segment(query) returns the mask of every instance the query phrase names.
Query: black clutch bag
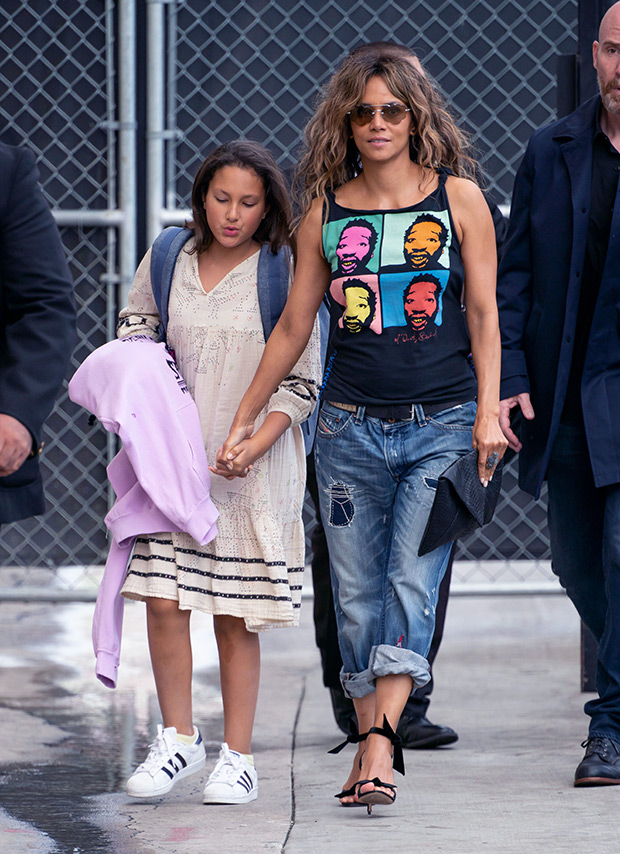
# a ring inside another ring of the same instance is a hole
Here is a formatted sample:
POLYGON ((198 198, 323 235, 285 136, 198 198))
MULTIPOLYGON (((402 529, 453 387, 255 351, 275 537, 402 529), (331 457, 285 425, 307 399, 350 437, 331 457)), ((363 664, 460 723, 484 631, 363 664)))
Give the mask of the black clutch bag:
POLYGON ((434 500, 418 552, 421 556, 444 544, 455 540, 490 522, 493 516, 501 488, 503 460, 497 466, 492 480, 486 488, 482 486, 478 473, 478 451, 473 451, 462 456, 452 464, 440 475, 434 500))

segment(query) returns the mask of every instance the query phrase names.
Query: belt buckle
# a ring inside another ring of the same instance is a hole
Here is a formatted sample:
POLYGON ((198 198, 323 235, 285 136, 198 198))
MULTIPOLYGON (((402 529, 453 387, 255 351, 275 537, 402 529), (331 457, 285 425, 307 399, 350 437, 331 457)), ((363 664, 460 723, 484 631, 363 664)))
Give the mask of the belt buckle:
POLYGON ((411 421, 415 419, 415 408, 416 404, 410 404, 408 405, 409 409, 409 414, 408 418, 404 419, 407 421, 411 421))

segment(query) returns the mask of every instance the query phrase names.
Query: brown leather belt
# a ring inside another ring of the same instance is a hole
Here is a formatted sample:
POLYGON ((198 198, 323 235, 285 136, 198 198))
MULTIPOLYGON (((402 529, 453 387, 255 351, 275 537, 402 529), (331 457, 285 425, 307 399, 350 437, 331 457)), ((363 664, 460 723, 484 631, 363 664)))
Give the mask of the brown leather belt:
POLYGON ((385 419, 391 421, 412 421, 415 417, 415 407, 419 405, 422 407, 425 417, 436 413, 467 402, 468 401, 458 400, 437 404, 410 404, 379 406, 371 405, 358 405, 328 401, 329 404, 339 409, 351 412, 356 412, 362 406, 364 406, 365 415, 381 419, 385 419))

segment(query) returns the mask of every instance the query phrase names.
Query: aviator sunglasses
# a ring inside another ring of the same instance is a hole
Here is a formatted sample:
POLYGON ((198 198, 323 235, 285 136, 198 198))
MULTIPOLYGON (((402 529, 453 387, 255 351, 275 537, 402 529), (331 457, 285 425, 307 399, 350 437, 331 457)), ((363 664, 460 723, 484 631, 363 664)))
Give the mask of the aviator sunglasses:
POLYGON ((373 119, 376 112, 380 112, 384 119, 389 123, 395 125, 399 124, 405 117, 406 113, 412 111, 400 103, 374 105, 364 104, 357 106, 347 113, 352 123, 359 126, 363 126, 369 124, 373 119))

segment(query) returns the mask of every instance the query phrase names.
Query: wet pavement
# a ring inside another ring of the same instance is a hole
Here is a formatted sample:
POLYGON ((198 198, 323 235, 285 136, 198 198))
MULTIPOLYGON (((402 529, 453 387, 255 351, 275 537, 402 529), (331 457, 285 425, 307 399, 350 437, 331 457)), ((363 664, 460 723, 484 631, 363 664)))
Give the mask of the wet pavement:
POLYGON ((217 756, 223 728, 214 642, 208 616, 194 616, 195 681, 194 708, 207 748, 207 770, 178 783, 168 796, 149 802, 135 802, 124 795, 124 782, 133 767, 144 758, 159 719, 147 654, 143 605, 128 602, 118 689, 107 690, 95 678, 90 636, 91 604, 0 604, 0 853, 5 854, 252 854, 263 851, 297 854, 358 854, 363 850, 404 854, 413 851, 447 854, 575 854, 580 851, 617 850, 620 837, 620 787, 576 791, 570 783, 587 729, 579 689, 579 626, 571 607, 563 596, 533 597, 456 598, 451 602, 444 646, 438 659, 431 719, 453 726, 461 736, 454 749, 406 752, 407 772, 394 807, 376 807, 369 819, 363 809, 343 810, 332 797, 347 776, 351 755, 327 756, 326 751, 340 740, 322 683, 311 623, 311 603, 305 600, 301 629, 270 632, 262 637, 263 667, 254 748, 260 783, 259 800, 244 807, 205 807, 201 802, 202 785, 217 756))

